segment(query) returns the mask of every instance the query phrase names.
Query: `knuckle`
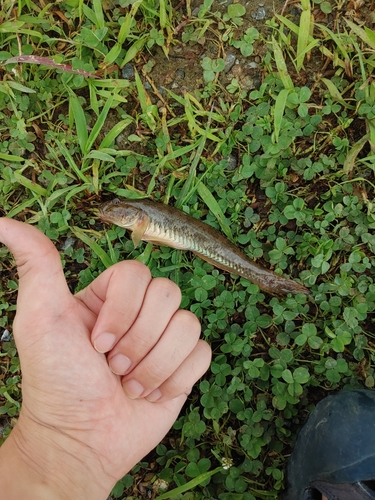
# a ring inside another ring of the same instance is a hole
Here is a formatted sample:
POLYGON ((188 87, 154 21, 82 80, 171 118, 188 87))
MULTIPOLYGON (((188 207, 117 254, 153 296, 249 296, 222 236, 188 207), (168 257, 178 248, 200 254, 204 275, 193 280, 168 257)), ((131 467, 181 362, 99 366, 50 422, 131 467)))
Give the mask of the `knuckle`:
POLYGON ((205 341, 200 339, 196 347, 202 358, 206 358, 206 363, 207 367, 206 370, 209 366, 211 361, 212 355, 212 350, 209 344, 205 341))
POLYGON ((178 310, 174 316, 174 320, 178 323, 185 329, 192 333, 196 334, 199 337, 201 330, 201 326, 200 322, 196 316, 192 312, 185 310, 178 310))
POLYGON ((151 279, 151 273, 148 267, 142 263, 138 261, 134 260, 128 260, 126 261, 122 261, 114 265, 118 268, 116 270, 126 275, 131 274, 135 275, 139 279, 150 281, 151 279))
POLYGON ((163 363, 155 363, 149 362, 145 367, 145 371, 146 379, 150 380, 152 386, 158 386, 165 381, 168 376, 168 374, 166 368, 163 363))
POLYGON ((179 302, 181 301, 181 291, 179 287, 172 281, 166 278, 154 278, 151 283, 152 290, 157 293, 159 297, 175 300, 179 302))
POLYGON ((150 337, 149 333, 139 328, 134 328, 125 336, 126 346, 128 351, 134 353, 140 353, 143 357, 153 346, 153 341, 150 337))

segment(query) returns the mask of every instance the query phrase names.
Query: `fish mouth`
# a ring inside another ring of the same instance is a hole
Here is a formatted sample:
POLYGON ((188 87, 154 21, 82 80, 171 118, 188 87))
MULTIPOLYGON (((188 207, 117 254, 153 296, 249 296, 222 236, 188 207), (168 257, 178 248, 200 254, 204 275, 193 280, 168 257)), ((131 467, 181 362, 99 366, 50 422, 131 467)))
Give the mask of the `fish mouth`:
POLYGON ((103 209, 104 208, 100 208, 97 214, 101 221, 106 222, 111 222, 111 218, 107 215, 103 209))
POLYGON ((101 205, 100 206, 98 210, 98 217, 104 222, 112 222, 112 218, 107 214, 105 213, 107 212, 109 208, 111 208, 119 203, 120 201, 119 199, 115 198, 115 199, 108 201, 101 205))

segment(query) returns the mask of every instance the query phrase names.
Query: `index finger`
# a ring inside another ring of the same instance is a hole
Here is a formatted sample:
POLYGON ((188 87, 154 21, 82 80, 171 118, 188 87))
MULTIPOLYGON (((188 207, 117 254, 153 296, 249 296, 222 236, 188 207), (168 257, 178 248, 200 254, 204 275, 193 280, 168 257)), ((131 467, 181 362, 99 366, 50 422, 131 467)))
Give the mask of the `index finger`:
POLYGON ((103 350, 101 346, 94 344, 101 334, 111 334, 115 324, 121 324, 121 328, 125 332, 130 329, 137 317, 142 306, 147 289, 151 281, 151 274, 148 268, 144 265, 137 261, 122 261, 109 268, 100 275, 87 287, 83 290, 77 293, 75 297, 82 302, 97 316, 97 320, 92 332, 92 341, 99 352, 107 352, 107 347, 103 350))

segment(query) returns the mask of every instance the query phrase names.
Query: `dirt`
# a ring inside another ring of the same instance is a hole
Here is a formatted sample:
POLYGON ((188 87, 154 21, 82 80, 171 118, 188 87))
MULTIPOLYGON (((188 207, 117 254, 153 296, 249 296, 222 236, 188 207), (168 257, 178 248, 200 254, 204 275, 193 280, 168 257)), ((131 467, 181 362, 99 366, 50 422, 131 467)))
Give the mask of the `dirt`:
MULTIPOLYGON (((210 27, 202 34, 201 25, 197 20, 203 2, 194 0, 191 5, 191 17, 188 16, 185 3, 180 2, 176 9, 179 22, 175 28, 172 42, 169 46, 167 57, 161 46, 156 45, 150 49, 148 58, 136 59, 127 64, 121 71, 124 78, 134 81, 134 68, 141 76, 145 89, 153 103, 160 108, 167 107, 168 111, 167 118, 179 113, 178 106, 169 91, 182 97, 186 92, 193 95, 204 92, 206 85, 203 75, 202 61, 205 56, 213 60, 221 58, 226 62, 225 70, 219 73, 214 83, 219 91, 215 98, 221 97, 226 104, 237 100, 237 93, 232 94, 226 89, 233 79, 237 80, 241 89, 247 93, 261 85, 264 76, 263 69, 263 61, 268 48, 262 39, 255 41, 253 54, 245 58, 226 38, 230 32, 233 40, 239 40, 248 28, 254 27, 265 37, 271 33, 270 21, 276 13, 281 14, 298 26, 301 10, 300 4, 294 0, 284 2, 271 0, 249 1, 245 3, 246 13, 242 19, 242 24, 237 27, 228 20, 224 24, 221 20, 232 2, 228 0, 214 1, 210 9, 210 27)), ((373 11, 374 0, 344 0, 338 4, 332 3, 332 12, 326 15, 317 3, 311 12, 315 23, 326 25, 334 32, 339 25, 345 25, 344 16, 360 24, 364 23, 371 28, 375 23, 375 15, 373 11)), ((289 73, 295 85, 313 87, 321 77, 332 78, 335 72, 331 60, 323 56, 319 49, 314 49, 306 59, 304 69, 297 73, 292 63, 286 58, 289 73)), ((119 149, 132 149, 141 154, 147 154, 143 144, 128 141, 129 134, 142 135, 142 131, 132 124, 115 140, 119 149)), ((135 96, 129 95, 128 102, 120 110, 133 116, 138 104, 135 96)), ((105 133, 118 122, 118 110, 109 118, 103 131, 105 133)), ((321 36, 318 31, 314 36, 321 36)), ((285 34, 290 36, 285 28, 285 34)))

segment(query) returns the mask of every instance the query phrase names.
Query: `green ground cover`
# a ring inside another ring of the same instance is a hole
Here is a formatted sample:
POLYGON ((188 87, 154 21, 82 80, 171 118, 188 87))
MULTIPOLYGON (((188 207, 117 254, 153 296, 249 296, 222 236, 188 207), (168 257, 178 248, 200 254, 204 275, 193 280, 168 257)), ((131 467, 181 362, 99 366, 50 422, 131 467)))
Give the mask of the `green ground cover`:
MULTIPOLYGON (((145 0, 110 2, 73 0, 52 3, 0 1, 0 205, 2 214, 36 225, 52 239, 60 251, 70 289, 81 290, 110 264, 133 257, 147 264, 154 275, 173 279, 182 289, 182 306, 194 312, 202 322, 202 336, 212 345, 214 355, 210 371, 196 387, 167 439, 113 489, 112 498, 163 498, 243 500, 277 498, 284 485, 286 463, 298 431, 316 402, 327 394, 343 388, 374 387, 375 230, 375 84, 371 77, 375 63, 375 36, 369 16, 364 24, 353 2, 301 2, 294 17, 287 10, 268 21, 262 33, 253 26, 244 6, 234 3, 219 9, 207 0, 195 11, 189 3, 175 5, 165 0, 145 0), (244 279, 221 271, 185 252, 143 244, 135 250, 124 228, 103 226, 95 212, 100 202, 115 197, 148 197, 177 207, 221 230, 258 263, 298 279, 311 290, 311 296, 271 297, 244 279), (162 91, 152 83, 162 56, 167 60, 170 48, 184 43, 183 52, 202 43, 206 37, 218 48, 217 57, 208 52, 194 62, 202 71, 202 86, 162 91), (261 54, 259 84, 248 90, 239 76, 222 85, 228 48, 245 57, 261 54), (135 69, 134 77, 123 79, 121 69, 130 61, 135 69), (167 494, 158 488, 167 485, 167 494)), ((0 414, 6 437, 20 410, 20 369, 13 340, 0 342, 0 414)), ((12 326, 18 281, 11 254, 0 248, 0 333, 12 326)))

